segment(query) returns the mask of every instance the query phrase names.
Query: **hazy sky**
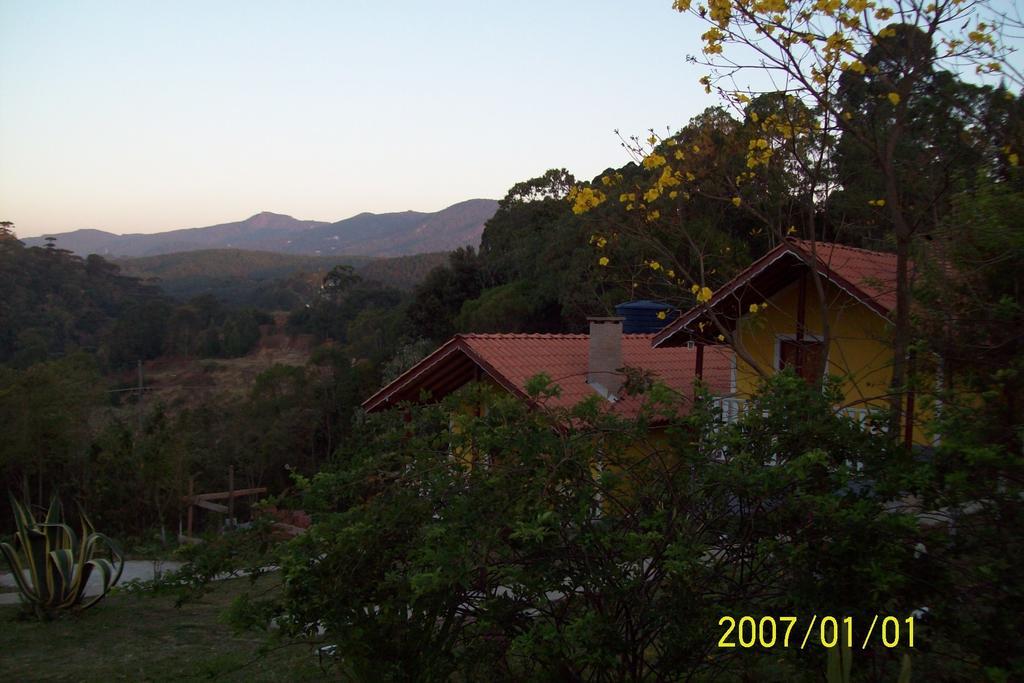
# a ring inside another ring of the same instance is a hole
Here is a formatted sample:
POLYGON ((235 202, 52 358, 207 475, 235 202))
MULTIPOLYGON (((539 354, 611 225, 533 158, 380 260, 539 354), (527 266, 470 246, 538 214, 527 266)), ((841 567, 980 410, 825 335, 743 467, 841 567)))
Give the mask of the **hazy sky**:
POLYGON ((151 232, 237 220, 266 209, 308 219, 336 220, 364 211, 434 210, 473 197, 501 198, 512 184, 563 165, 582 179, 628 160, 612 130, 641 134, 648 128, 678 127, 714 101, 696 82, 703 71, 686 63, 686 54, 699 51, 699 26, 671 9, 671 0, 467 2, 358 2, 353 0, 270 2, 64 2, 0 0, 0 220, 13 220, 20 237, 90 227, 119 232, 151 232))

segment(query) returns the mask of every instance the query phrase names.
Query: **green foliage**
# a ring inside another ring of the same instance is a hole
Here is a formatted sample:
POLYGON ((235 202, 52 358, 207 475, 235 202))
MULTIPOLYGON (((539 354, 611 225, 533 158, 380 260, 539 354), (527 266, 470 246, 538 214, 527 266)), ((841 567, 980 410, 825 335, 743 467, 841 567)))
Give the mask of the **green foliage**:
POLYGON ((291 312, 288 318, 288 329, 293 333, 306 333, 315 335, 320 340, 331 339, 340 343, 348 343, 348 325, 367 310, 385 311, 394 309, 403 303, 404 296, 398 290, 382 287, 375 283, 363 281, 349 270, 344 270, 340 267, 333 270, 324 278, 321 288, 311 302, 291 312))
POLYGON ((449 265, 435 267, 413 292, 413 300, 408 310, 409 320, 415 336, 441 343, 455 332, 453 321, 465 301, 478 297, 484 285, 484 274, 479 257, 471 247, 454 251, 449 256, 449 265))
POLYGON ((464 302, 459 313, 454 320, 454 328, 462 332, 541 332, 560 329, 560 308, 555 304, 552 312, 552 303, 538 298, 533 284, 526 280, 517 280, 508 284, 489 288, 483 291, 479 297, 464 302))
POLYGON ((1024 207, 1024 196, 1013 182, 979 180, 977 190, 957 194, 943 230, 936 237, 942 241, 941 259, 924 260, 917 293, 918 354, 924 370, 945 379, 938 387, 921 387, 942 401, 930 429, 941 437, 918 485, 926 509, 938 510, 936 524, 924 542, 940 590, 930 608, 935 620, 929 632, 936 648, 951 653, 950 671, 967 679, 981 666, 990 680, 1011 680, 1024 676, 1024 648, 1018 638, 1007 635, 1024 631, 1021 561, 1024 551, 1020 530, 1024 525, 1024 350, 1024 312, 1020 294, 1024 269, 1024 236, 1019 219, 1024 207))
POLYGON ((95 361, 82 352, 57 360, 36 364, 24 370, 17 370, 0 366, 0 424, 4 424, 0 447, 0 473, 6 486, 11 489, 20 489, 22 498, 27 501, 34 499, 41 505, 49 494, 44 488, 57 481, 67 482, 89 467, 84 462, 90 436, 89 419, 94 406, 101 402, 100 380, 95 361))
POLYGON ((55 495, 51 501, 49 510, 43 522, 37 522, 29 506, 20 504, 11 493, 10 500, 16 526, 15 545, 0 542, 0 548, 10 568, 24 603, 40 618, 49 618, 61 610, 88 608, 102 599, 119 580, 123 567, 123 558, 117 545, 108 537, 96 531, 84 513, 80 511, 80 535, 70 526, 63 522, 61 504, 55 495), (86 598, 85 592, 89 578, 95 574, 100 578, 100 594, 86 598), (105 547, 111 558, 98 557, 105 547))
POLYGON ((142 310, 148 305, 159 305, 159 291, 120 274, 116 266, 95 255, 82 259, 60 249, 25 248, 17 239, 5 239, 0 250, 0 329, 0 363, 23 367, 77 350, 102 348, 118 319, 132 310, 142 310))
POLYGON ((118 264, 127 274, 157 283, 166 294, 182 302, 211 293, 228 308, 249 307, 265 310, 291 310, 308 301, 316 294, 324 274, 337 265, 351 266, 361 278, 405 291, 410 289, 423 280, 429 270, 447 260, 446 253, 431 253, 389 258, 377 258, 362 256, 308 256, 236 249, 211 249, 118 260, 118 264))
MULTIPOLYGON (((254 600, 249 607, 264 615, 273 614, 284 632, 301 638, 318 630, 337 649, 333 663, 355 678, 379 680, 444 680, 488 676, 511 680, 661 680, 773 676, 790 679, 821 670, 821 653, 725 651, 715 647, 722 614, 849 614, 859 621, 869 612, 907 613, 918 605, 913 518, 888 510, 884 488, 905 464, 886 444, 833 413, 828 399, 789 374, 774 380, 739 424, 722 424, 708 401, 681 419, 667 391, 635 421, 616 418, 591 401, 573 410, 529 410, 515 399, 471 387, 438 406, 410 407, 411 422, 399 412, 371 416, 333 465, 305 484, 304 506, 316 520, 309 533, 292 541, 279 557, 287 591, 283 601, 254 600), (653 436, 645 424, 655 414, 676 415, 661 436, 653 436), (482 402, 488 407, 480 416, 460 408, 482 402)), ((869 653, 881 673, 895 679, 898 663, 881 649, 869 653)), ((540 401, 555 390, 544 377, 530 384, 540 401)))
POLYGON ((891 176, 900 189, 901 207, 912 227, 925 233, 937 229, 937 219, 949 211, 957 186, 985 176, 1009 179, 1011 168, 1005 151, 1021 147, 1020 101, 1005 89, 979 86, 962 81, 953 73, 935 68, 935 47, 920 27, 894 23, 891 36, 880 38, 864 57, 865 73, 849 70, 842 75, 838 95, 849 118, 835 153, 837 180, 842 189, 830 199, 829 221, 841 240, 876 248, 891 242, 892 228, 888 212, 875 209, 868 202, 886 196, 886 173, 880 172, 878 155, 872 151, 872 144, 882 148, 893 142, 891 176), (887 92, 909 91, 899 113, 886 99, 887 92))

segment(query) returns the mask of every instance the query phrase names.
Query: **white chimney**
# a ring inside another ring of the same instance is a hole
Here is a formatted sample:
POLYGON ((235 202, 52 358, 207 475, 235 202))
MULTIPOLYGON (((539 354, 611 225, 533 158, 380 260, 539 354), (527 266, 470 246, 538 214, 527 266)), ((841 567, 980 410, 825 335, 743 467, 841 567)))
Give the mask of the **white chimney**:
POLYGON ((610 401, 615 401, 624 383, 622 348, 622 317, 590 317, 588 362, 587 382, 596 391, 610 401))

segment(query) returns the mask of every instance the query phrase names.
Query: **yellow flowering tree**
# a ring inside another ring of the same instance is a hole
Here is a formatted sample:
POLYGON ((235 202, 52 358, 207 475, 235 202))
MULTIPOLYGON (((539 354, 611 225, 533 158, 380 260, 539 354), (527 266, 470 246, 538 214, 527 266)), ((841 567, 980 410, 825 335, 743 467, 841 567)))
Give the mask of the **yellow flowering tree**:
MULTIPOLYGON (((753 259, 796 230, 795 225, 814 224, 813 188, 806 181, 817 158, 814 115, 784 94, 764 94, 746 103, 739 119, 723 108, 708 109, 675 134, 623 137, 622 142, 634 160, 628 167, 602 174, 594 182, 579 186, 570 198, 575 212, 590 219, 594 226, 593 244, 604 272, 617 274, 623 287, 668 300, 684 308, 709 302, 712 292, 753 259), (779 145, 790 145, 793 154, 776 154, 779 145)), ((739 346, 727 324, 713 316, 718 332, 754 367, 768 373, 739 346)))
MULTIPOLYGON (((691 14, 705 23, 702 55, 696 59, 707 66, 710 73, 701 81, 708 91, 715 90, 727 101, 738 103, 756 94, 758 88, 739 81, 753 69, 770 76, 771 91, 782 91, 815 116, 814 134, 824 162, 810 182, 816 186, 816 200, 825 202, 836 188, 829 164, 837 139, 852 140, 873 157, 885 191, 875 204, 890 228, 897 257, 897 303, 894 322, 893 394, 899 394, 908 377, 907 357, 910 341, 910 291, 909 262, 914 238, 921 226, 905 211, 904 175, 896 162, 900 142, 907 129, 914 102, 932 71, 946 67, 959 72, 968 64, 981 75, 1001 72, 1010 52, 998 41, 1002 22, 990 4, 960 0, 674 0, 674 9, 691 14), (884 135, 877 135, 877 128, 857 125, 856 113, 847 110, 841 91, 845 75, 870 75, 875 81, 880 101, 889 111, 884 135), (877 54, 881 45, 897 46, 900 41, 887 40, 912 33, 926 36, 931 44, 889 69, 881 68, 877 54)), ((899 420, 899 401, 893 401, 895 419, 899 420)), ((776 153, 791 151, 793 145, 783 145, 776 153)))
MULTIPOLYGON (((898 257, 897 304, 894 319, 893 395, 900 393, 908 380, 907 357, 910 341, 910 257, 916 236, 924 231, 922 215, 907 199, 918 194, 907 182, 914 180, 902 155, 906 138, 921 135, 922 98, 934 96, 932 85, 938 72, 973 70, 983 77, 1004 72, 1008 54, 998 38, 1003 25, 987 3, 966 1, 926 2, 919 0, 675 0, 673 7, 704 22, 701 54, 691 58, 709 70, 699 83, 708 92, 714 92, 736 113, 744 147, 741 168, 707 164, 708 145, 659 135, 624 140, 646 175, 638 186, 620 187, 613 181, 598 189, 602 203, 617 198, 641 218, 635 224, 657 226, 672 218, 659 202, 676 204, 700 198, 716 200, 756 221, 749 231, 762 230, 769 245, 788 237, 843 239, 845 225, 822 220, 844 187, 836 171, 838 144, 857 150, 879 183, 877 192, 864 200, 864 210, 880 225, 898 257), (851 91, 867 80, 871 87, 857 89, 858 97, 871 96, 871 103, 851 108, 851 91), (906 41, 922 36, 927 40, 915 49, 904 49, 906 41)), ((697 255, 682 278, 684 288, 708 286, 697 255)), ((1004 160, 1013 165, 1019 151, 1010 140, 1000 149, 1004 160)), ((584 194, 578 204, 581 213, 588 211, 594 197, 584 194)), ((706 246, 694 241, 691 248, 700 253, 706 246)), ((815 277, 820 301, 823 284, 815 277)), ((894 401, 895 417, 899 419, 898 401, 894 401)))

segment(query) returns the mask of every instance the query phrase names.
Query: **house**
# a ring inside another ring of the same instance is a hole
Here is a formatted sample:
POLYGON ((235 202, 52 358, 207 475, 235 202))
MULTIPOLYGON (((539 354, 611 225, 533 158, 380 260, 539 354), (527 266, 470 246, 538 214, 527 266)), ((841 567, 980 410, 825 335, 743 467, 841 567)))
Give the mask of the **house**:
MULTIPOLYGON (((361 404, 369 412, 382 410, 405 401, 417 402, 424 391, 434 400, 440 400, 470 382, 485 382, 530 403, 525 387, 532 377, 544 372, 561 390, 560 395, 549 399, 547 405, 568 408, 591 396, 601 396, 608 410, 627 417, 635 417, 643 401, 641 396, 629 395, 623 391, 626 367, 642 371, 682 394, 685 406, 692 398, 697 369, 696 358, 697 348, 670 345, 660 349, 652 345, 653 333, 638 334, 623 331, 643 327, 635 317, 590 318, 590 334, 458 334, 361 404)), ((727 347, 719 347, 708 351, 704 359, 703 379, 713 393, 722 394, 730 389, 732 354, 727 347)))
MULTIPOLYGON (((790 367, 811 381, 817 373, 838 377, 844 401, 836 410, 863 424, 871 422, 872 414, 889 406, 892 372, 892 317, 896 304, 896 255, 828 243, 787 239, 734 277, 704 301, 657 329, 650 326, 650 311, 665 306, 636 301, 619 308, 623 317, 590 319, 590 334, 459 334, 362 403, 367 411, 377 411, 404 401, 417 401, 423 391, 438 400, 473 380, 486 382, 530 402, 524 387, 529 378, 545 372, 563 391, 551 404, 567 408, 596 393, 608 401, 608 408, 626 416, 635 415, 643 398, 622 393, 623 366, 648 372, 692 401, 694 379, 701 378, 718 401, 726 420, 736 419, 765 376, 790 367)), ((904 430, 907 443, 931 444, 920 425, 931 406, 915 405, 912 391, 901 397, 908 419, 904 430)))
MULTIPOLYGON (((652 344, 657 350, 692 345, 712 349, 727 342, 735 351, 728 392, 719 396, 725 418, 736 418, 764 375, 790 367, 811 381, 818 372, 839 377, 845 401, 838 411, 864 423, 873 411, 888 407, 892 374, 892 317, 896 304, 896 255, 833 244, 789 239, 771 250, 713 293, 709 300, 689 309, 653 337, 652 344)), ((913 417, 905 430, 907 440, 921 445, 929 442, 913 417)), ((913 393, 903 395, 907 415, 921 417, 921 405, 915 410, 913 393)))

